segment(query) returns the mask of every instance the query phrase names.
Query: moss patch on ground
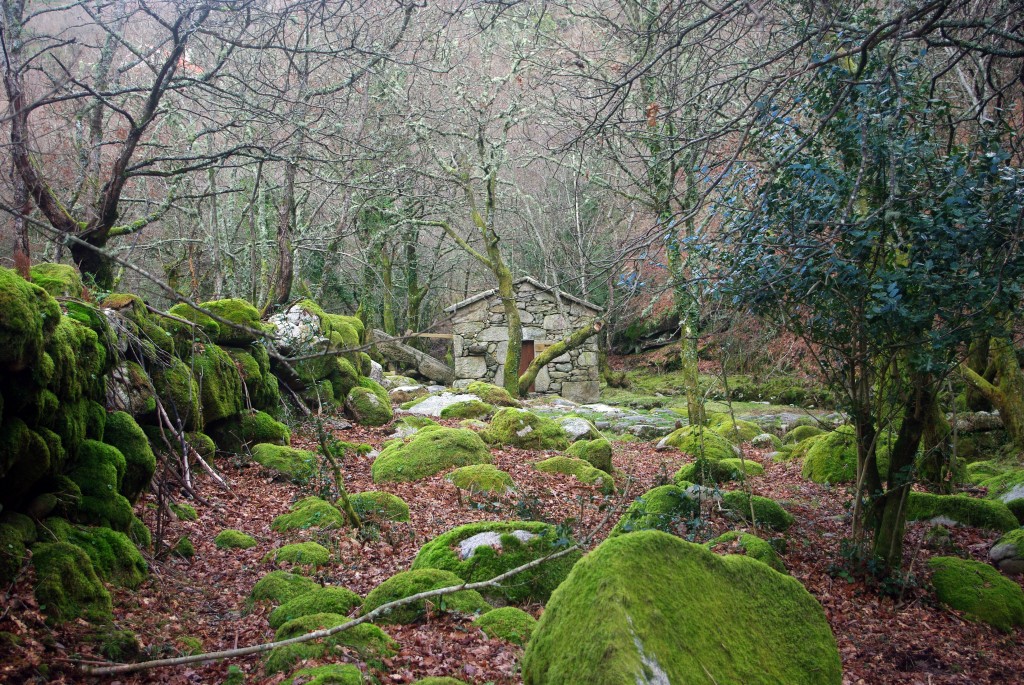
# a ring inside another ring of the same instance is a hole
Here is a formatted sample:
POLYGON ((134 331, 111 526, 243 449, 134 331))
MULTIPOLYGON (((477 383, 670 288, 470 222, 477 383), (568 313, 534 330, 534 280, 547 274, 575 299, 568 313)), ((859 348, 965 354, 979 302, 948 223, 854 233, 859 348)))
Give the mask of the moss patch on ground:
POLYGON ((579 562, 553 595, 528 645, 522 661, 525 685, 656 682, 689 683, 709 682, 708 673, 719 683, 782 683, 816 685, 839 685, 842 681, 842 667, 836 643, 821 606, 798 581, 744 556, 717 556, 705 548, 657 531, 643 531, 608 539, 579 562))
MULTIPOLYGON (((426 591, 461 585, 465 581, 453 572, 436 569, 416 569, 397 574, 386 580, 366 596, 362 610, 364 615, 387 603, 426 591)), ((492 608, 476 591, 464 590, 435 598, 428 603, 436 610, 451 611, 464 614, 484 613, 492 608)), ((387 624, 406 624, 411 623, 426 615, 428 599, 418 601, 395 608, 374 620, 387 624)))
POLYGON ((293 504, 288 514, 283 514, 275 517, 271 524, 271 529, 278 532, 283 532, 295 530, 305 530, 313 528, 322 529, 331 529, 344 527, 347 523, 345 516, 339 509, 319 497, 309 496, 293 504))
POLYGON ((327 564, 330 559, 330 551, 319 543, 308 541, 299 543, 288 544, 273 550, 266 555, 263 560, 277 563, 286 562, 291 564, 316 567, 327 564))
POLYGON ((557 456, 535 463, 534 467, 539 471, 547 473, 555 473, 574 476, 580 482, 587 485, 597 485, 604 494, 611 494, 614 490, 614 479, 607 473, 595 468, 587 461, 570 457, 557 456))
POLYGON ((250 601, 254 602, 261 601, 269 601, 279 605, 308 592, 320 587, 315 581, 307 577, 283 571, 277 570, 267 574, 256 583, 250 594, 250 601))
POLYGON ((687 454, 696 458, 702 457, 712 460, 721 460, 735 457, 736 453, 731 442, 717 433, 705 427, 697 427, 686 426, 676 430, 664 439, 665 444, 674 447, 687 454))
POLYGON ((680 468, 673 477, 674 482, 685 481, 700 484, 719 484, 734 481, 742 481, 747 476, 755 476, 764 474, 764 467, 752 460, 742 460, 738 458, 730 458, 719 460, 699 459, 680 468))
MULTIPOLYGON (((384 659, 397 655, 399 645, 377 626, 369 623, 364 623, 321 640, 282 646, 271 651, 265 666, 267 674, 290 671, 297 663, 305 660, 338 657, 355 654, 359 659, 378 669, 385 670, 384 659)), ((284 639, 324 628, 331 628, 349 621, 348 617, 338 614, 322 613, 299 618, 282 625, 277 632, 277 639, 284 639)))
POLYGON ((362 598, 352 591, 342 587, 319 587, 311 591, 296 597, 284 603, 272 611, 268 618, 271 627, 276 630, 289 621, 310 615, 327 613, 342 615, 346 615, 362 604, 362 598))
POLYGON ((509 474, 496 468, 490 464, 479 464, 458 468, 451 472, 446 478, 459 489, 475 493, 479 492, 504 494, 515 488, 513 480, 509 474))
POLYGON ((440 418, 445 419, 484 419, 492 415, 495 411, 495 407, 482 401, 474 399, 456 403, 443 408, 440 414, 440 418))
POLYGON ((421 429, 406 442, 396 442, 389 445, 378 455, 371 468, 374 483, 412 481, 422 479, 452 468, 475 464, 490 463, 491 455, 486 445, 477 434, 469 430, 438 427, 427 430, 421 429))
POLYGON ((907 521, 914 521, 938 518, 944 522, 953 522, 969 526, 1005 532, 1016 529, 1019 525, 1016 518, 1003 502, 973 498, 965 495, 937 495, 928 493, 910 492, 907 503, 907 521))
POLYGON ((928 563, 933 572, 932 583, 939 601, 963 612, 968 619, 983 622, 1009 633, 1015 626, 1024 625, 1024 592, 1018 584, 1004 577, 995 569, 987 564, 953 557, 934 557, 928 563))
MULTIPOLYGON (((544 522, 503 521, 473 523, 459 526, 439 536, 422 546, 412 565, 411 569, 439 569, 452 572, 465 581, 474 582, 488 580, 507 571, 557 551, 571 544, 571 540, 561 538, 553 525, 544 522), (496 533, 500 550, 485 544, 476 547, 471 556, 463 560, 455 550, 465 540, 485 533, 496 533), (523 541, 512 534, 516 531, 523 531, 533 536, 523 541)), ((513 603, 528 601, 546 602, 552 591, 567 577, 572 565, 582 556, 577 551, 562 557, 549 561, 538 567, 524 572, 505 582, 494 593, 513 603)))
POLYGON ((489 637, 505 640, 520 645, 526 645, 537 623, 534 617, 522 610, 515 607, 502 607, 485 613, 473 621, 473 625, 479 628, 489 637))
POLYGON ((220 532, 216 537, 214 541, 215 545, 218 549, 248 549, 254 547, 258 544, 255 538, 243 532, 232 529, 227 529, 220 532))
POLYGON ((795 444, 801 442, 806 439, 815 436, 822 435, 825 431, 817 426, 811 425, 800 425, 788 431, 782 438, 783 444, 795 444))
POLYGON ((284 682, 289 685, 360 685, 364 682, 362 672, 357 666, 350 664, 328 664, 325 665, 300 669, 284 682))
POLYGON ((520 407, 521 403, 502 387, 481 381, 473 381, 466 388, 466 392, 477 396, 484 402, 491 405, 502 407, 520 407))
POLYGON ((708 427, 712 430, 736 445, 750 440, 763 432, 760 426, 752 422, 740 419, 733 419, 729 414, 721 413, 711 413, 708 417, 708 427))
POLYGON ((723 494, 723 507, 728 509, 744 520, 752 523, 751 516, 752 511, 758 525, 766 526, 776 531, 786 531, 795 521, 794 517, 786 511, 776 502, 772 499, 755 495, 748 495, 744 492, 738 491, 731 491, 723 494))
POLYGON ((542 450, 565 450, 569 444, 568 435, 556 421, 527 411, 510 407, 506 407, 496 413, 489 428, 480 435, 490 444, 509 445, 523 449, 542 450))

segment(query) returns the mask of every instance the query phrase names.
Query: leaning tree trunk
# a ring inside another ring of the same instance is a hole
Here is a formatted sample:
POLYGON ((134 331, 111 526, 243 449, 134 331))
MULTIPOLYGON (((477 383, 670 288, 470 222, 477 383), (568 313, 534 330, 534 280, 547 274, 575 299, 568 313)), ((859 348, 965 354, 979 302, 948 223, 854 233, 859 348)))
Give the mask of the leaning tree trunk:
POLYGON ((517 395, 524 398, 534 382, 540 370, 554 359, 585 343, 588 339, 599 332, 604 324, 600 321, 596 321, 577 330, 565 338, 547 348, 533 360, 518 381, 517 395))
POLYGON ((966 380, 998 409, 1005 429, 1015 450, 1019 453, 1024 451, 1024 373, 1017 361, 1014 346, 1009 338, 992 338, 990 346, 997 382, 991 383, 967 365, 962 365, 961 370, 966 380))

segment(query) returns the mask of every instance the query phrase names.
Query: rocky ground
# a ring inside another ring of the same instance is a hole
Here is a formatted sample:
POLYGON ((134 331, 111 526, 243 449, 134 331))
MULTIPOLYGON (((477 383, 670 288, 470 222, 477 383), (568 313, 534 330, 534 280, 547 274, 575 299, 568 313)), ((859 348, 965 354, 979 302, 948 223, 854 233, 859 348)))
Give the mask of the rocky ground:
MULTIPOLYGON (((767 451, 747 447, 745 457, 762 463, 766 473, 749 481, 754 493, 778 499, 797 519, 785 536, 784 563, 822 604, 837 638, 847 683, 1020 683, 1024 665, 1024 638, 1019 631, 1007 635, 934 605, 929 591, 925 560, 950 549, 934 550, 925 543, 926 524, 909 524, 906 563, 917 580, 895 597, 886 596, 850 577, 843 564, 843 540, 850 532, 847 491, 811 483, 801 478, 799 464, 773 463, 767 451)), ((198 514, 197 521, 173 521, 164 535, 171 541, 187 534, 195 545, 195 557, 150 559, 152 575, 138 591, 113 590, 117 627, 135 632, 142 644, 142 660, 272 641, 274 633, 266 620, 270 607, 244 608, 251 588, 276 565, 262 559, 272 548, 310 535, 283 535, 271 530, 270 522, 300 497, 317 493, 317 482, 301 487, 274 479, 270 472, 244 458, 219 462, 231 487, 228 493, 201 475, 198 490, 205 502, 191 501, 198 514), (247 550, 218 550, 213 542, 218 532, 231 527, 255 536, 258 546, 247 550)), ((402 497, 410 505, 411 521, 362 531, 336 530, 320 540, 332 550, 332 562, 314 574, 325 585, 342 585, 363 596, 392 574, 407 569, 421 544, 456 525, 481 520, 537 519, 570 526, 577 538, 600 541, 627 503, 653 486, 664 484, 687 459, 679 452, 654 450, 655 441, 636 438, 613 443, 618 495, 607 497, 567 476, 542 474, 531 468, 545 453, 503 448, 493 450, 494 465, 512 475, 518 490, 506 496, 470 499, 438 475, 415 483, 376 485, 370 479, 371 456, 352 456, 342 465, 350 492, 382 489, 402 497)), ((385 683, 409 683, 428 675, 449 675, 473 683, 522 683, 517 666, 521 647, 487 637, 467 619, 436 614, 413 626, 384 626, 401 647, 399 654, 368 674, 385 683)), ((32 596, 31 566, 0 598, 0 679, 4 682, 90 682, 76 667, 103 660, 84 623, 72 623, 53 630, 45 625, 32 596)), ((165 682, 217 683, 227 676, 229 663, 220 662, 153 670, 101 680, 122 683, 165 682)), ((982 562, 996 534, 956 527, 948 545, 982 562)), ((703 528, 677 531, 700 542, 738 525, 715 513, 703 528)), ((247 674, 247 682, 282 682, 286 675, 265 676, 261 656, 231 661, 247 674)), ((354 428, 337 432, 338 438, 380 447, 388 430, 354 428)), ((147 496, 138 504, 138 512, 151 527, 154 523, 154 502, 147 496)), ((294 445, 315 449, 309 428, 297 431, 294 445)), ((525 607, 539 617, 543 606, 525 607)))

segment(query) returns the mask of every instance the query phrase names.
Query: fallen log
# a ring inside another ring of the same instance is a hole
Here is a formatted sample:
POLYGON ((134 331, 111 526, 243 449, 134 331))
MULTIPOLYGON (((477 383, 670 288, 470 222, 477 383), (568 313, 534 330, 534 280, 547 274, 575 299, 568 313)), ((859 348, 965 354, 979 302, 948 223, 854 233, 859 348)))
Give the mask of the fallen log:
POLYGON ((437 383, 449 386, 454 382, 455 378, 453 369, 443 362, 415 348, 408 345, 378 329, 373 329, 372 334, 374 343, 378 351, 389 360, 415 368, 420 375, 437 383))

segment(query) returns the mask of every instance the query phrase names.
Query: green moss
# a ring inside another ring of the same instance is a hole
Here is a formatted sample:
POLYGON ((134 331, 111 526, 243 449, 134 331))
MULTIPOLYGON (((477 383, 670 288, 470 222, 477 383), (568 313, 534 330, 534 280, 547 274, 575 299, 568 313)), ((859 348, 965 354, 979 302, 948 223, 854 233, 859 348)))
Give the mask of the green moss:
POLYGON ((290 445, 291 433, 287 426, 277 421, 268 414, 261 411, 243 411, 242 413, 219 422, 206 428, 220 451, 234 454, 244 453, 248 447, 260 443, 265 443, 283 446, 290 445))
POLYGON ((129 530, 133 515, 130 503, 119 491, 126 471, 126 460, 119 450, 112 446, 92 440, 87 440, 82 443, 77 462, 66 475, 79 486, 82 496, 77 517, 83 522, 109 527, 122 531, 129 530))
MULTIPOLYGON (((541 522, 503 521, 499 522, 480 522, 458 526, 423 545, 412 564, 411 569, 438 569, 451 572, 466 582, 485 581, 536 559, 544 557, 570 544, 572 540, 562 539, 553 525, 541 522), (477 546, 473 554, 463 561, 455 550, 463 540, 485 533, 497 533, 500 537, 500 550, 486 545, 477 546), (524 531, 534 536, 524 542, 512 534, 516 531, 524 531)), ((545 602, 555 588, 562 582, 581 555, 574 553, 549 561, 538 567, 524 572, 504 583, 495 593, 510 602, 538 601, 545 602)))
POLYGON ((593 440, 580 440, 571 444, 565 451, 566 456, 585 460, 596 468, 610 474, 612 473, 612 443, 604 437, 593 440))
POLYGON ((534 617, 522 610, 514 607, 502 607, 485 613, 473 621, 473 625, 481 629, 488 637, 505 640, 520 645, 526 645, 537 623, 534 617))
POLYGON ((953 608, 964 612, 966 618, 986 623, 1008 633, 1016 626, 1024 624, 1024 592, 1018 584, 1004 577, 993 567, 979 562, 952 557, 934 557, 928 563, 933 572, 932 581, 938 600, 953 608))
POLYGON ((966 465, 965 469, 966 481, 975 485, 979 485, 985 481, 1002 475, 1008 471, 1009 467, 992 460, 986 460, 971 463, 966 465))
POLYGON ((197 637, 188 635, 181 635, 175 641, 182 647, 181 651, 187 655, 196 655, 204 653, 205 650, 201 639, 197 637))
POLYGON ((246 674, 241 668, 233 664, 228 666, 226 676, 220 685, 244 685, 246 678, 246 674))
POLYGON ((492 384, 481 381, 473 381, 466 387, 466 392, 477 396, 484 402, 490 405, 505 407, 520 407, 521 405, 519 401, 511 396, 509 392, 503 388, 492 384))
POLYGON ((739 444, 750 440, 764 431, 757 424, 740 419, 733 420, 729 414, 721 413, 711 413, 708 417, 708 427, 734 444, 739 444))
POLYGON ((362 673, 357 666, 349 664, 328 664, 320 666, 300 669, 293 674, 291 678, 283 682, 287 685, 360 685, 364 682, 362 673))
POLYGON ((104 436, 104 442, 117 448, 125 458, 126 468, 120 491, 130 502, 136 501, 141 493, 148 487, 156 467, 156 459, 145 434, 131 415, 119 410, 107 415, 104 436))
POLYGON ((783 437, 783 444, 795 444, 803 441, 808 438, 824 434, 823 430, 817 426, 813 425, 799 425, 787 432, 783 437))
POLYGON ((744 520, 751 521, 751 509, 758 525, 766 526, 777 531, 783 531, 789 528, 795 521, 793 516, 786 511, 772 499, 755 495, 749 495, 740 491, 731 491, 723 494, 723 507, 730 510, 744 520))
POLYGON ((927 493, 911 492, 907 502, 907 521, 927 520, 938 518, 974 527, 1006 532, 1018 527, 1018 521, 1003 502, 973 498, 965 495, 938 495, 927 493))
POLYGON ((166 366, 158 364, 150 368, 150 376, 156 394, 160 397, 165 409, 173 423, 181 423, 187 431, 201 430, 204 422, 198 384, 189 366, 176 357, 172 357, 166 362, 166 366))
MULTIPOLYGON (((269 656, 266 665, 266 672, 270 674, 291 670, 299 661, 354 654, 362 661, 379 670, 386 670, 383 659, 395 656, 398 652, 399 645, 378 627, 370 623, 363 623, 319 641, 294 644, 275 648, 269 656)), ((312 618, 304 617, 289 627, 288 632, 297 631, 293 636, 324 628, 331 628, 349 621, 344 615, 324 613, 312 618)))
POLYGON ((408 504, 399 497, 390 493, 379 491, 367 491, 350 495, 349 500, 360 519, 377 523, 386 521, 401 522, 407 522, 411 519, 408 504))
POLYGON ((105 392, 103 377, 107 369, 107 353, 96 332, 85 325, 69 317, 63 317, 46 344, 46 352, 53 365, 52 377, 46 386, 65 401, 73 401, 83 397, 102 397, 105 392))
POLYGON ((129 630, 118 630, 110 626, 104 626, 95 634, 90 636, 89 640, 98 643, 98 651, 109 660, 120 663, 124 663, 137 660, 141 653, 142 647, 135 633, 129 630))
POLYGON ((0 585, 6 586, 15 579, 23 564, 27 550, 25 537, 17 527, 8 523, 0 523, 0 585))
POLYGON ((200 303, 200 306, 217 316, 237 326, 226 325, 218 322, 218 330, 214 337, 215 341, 221 345, 244 345, 257 340, 257 335, 245 331, 242 327, 252 329, 256 331, 260 331, 260 318, 258 310, 252 305, 244 300, 238 299, 224 299, 200 303))
POLYGON ((524 449, 545 450, 565 450, 569 444, 568 435, 556 421, 527 411, 510 407, 506 407, 496 413, 488 430, 481 433, 482 438, 491 444, 510 445, 524 449))
MULTIPOLYGON (((855 434, 850 426, 842 426, 837 430, 818 439, 808 448, 802 469, 803 477, 818 483, 848 483, 856 480, 857 466, 857 448, 855 434)), ((880 463, 879 468, 884 474, 884 467, 880 463)))
POLYGON ((998 499, 1005 502, 1024 497, 1024 469, 1018 468, 1011 468, 1003 472, 981 481, 980 485, 988 489, 988 498, 993 499, 998 499))
POLYGON ((720 536, 706 543, 708 549, 721 553, 732 553, 736 546, 749 557, 756 559, 782 573, 787 573, 787 569, 776 551, 770 543, 757 536, 743 532, 731 531, 720 536))
POLYGON ((642 530, 658 530, 670 533, 676 533, 680 526, 696 518, 700 512, 700 503, 698 497, 687 491, 686 486, 676 485, 664 485, 652 489, 633 501, 610 532, 609 537, 642 530))
POLYGON ((20 502, 31 487, 52 469, 50 454, 45 441, 40 434, 32 430, 21 419, 12 417, 0 424, 0 498, 9 505, 13 502, 20 502))
POLYGON ((176 556, 183 559, 192 559, 195 555, 195 548, 189 537, 187 535, 180 538, 171 550, 172 555, 176 556))
MULTIPOLYGON (((452 572, 435 569, 417 569, 399 573, 386 580, 366 596, 362 610, 362 615, 368 613, 387 603, 408 597, 422 592, 460 585, 465 581, 452 572)), ((492 609, 476 591, 466 590, 435 598, 429 603, 436 609, 466 614, 481 613, 492 609)), ((426 600, 421 600, 395 608, 374 620, 387 624, 405 624, 414 622, 426 614, 426 600)))
POLYGON ((14 372, 26 368, 37 361, 43 352, 45 340, 54 330, 62 317, 56 303, 45 290, 24 280, 14 271, 0 267, 0 367, 7 372, 14 372))
POLYGON ((736 457, 736 453, 731 442, 717 433, 707 428, 686 426, 676 430, 664 439, 665 444, 676 448, 685 453, 697 458, 703 457, 713 460, 718 460, 736 457))
POLYGON ((678 470, 673 478, 674 481, 686 481, 701 484, 719 484, 734 481, 742 481, 747 476, 755 476, 764 474, 764 468, 757 462, 749 459, 730 458, 719 460, 699 459, 693 463, 685 465, 678 470))
POLYGON ((109 622, 112 618, 112 606, 110 596, 97 575, 86 552, 73 544, 62 542, 36 544, 32 549, 32 563, 35 568, 37 581, 35 594, 41 609, 52 624, 68 621, 81 617, 93 622, 109 622))
POLYGON ((139 587, 148 575, 148 566, 135 546, 126 534, 103 527, 87 527, 75 526, 60 518, 49 518, 41 524, 45 542, 61 542, 73 544, 86 552, 98 577, 107 582, 131 589, 139 587))
POLYGON ((446 478, 458 488, 473 493, 480 492, 504 494, 515 488, 513 480, 509 474, 496 468, 490 464, 479 464, 458 468, 451 472, 446 478))
POLYGON ((188 504, 179 504, 173 503, 168 506, 172 512, 179 520, 186 521, 194 521, 198 520, 198 515, 194 507, 188 504))
POLYGON ((194 347, 191 361, 194 376, 199 387, 204 422, 208 424, 240 413, 244 407, 241 378, 239 371, 229 355, 216 345, 208 344, 194 347))
POLYGON ((212 439, 204 433, 200 432, 186 432, 185 437, 188 442, 204 460, 210 460, 215 456, 216 446, 212 439))
POLYGON ((323 529, 343 528, 347 522, 343 513, 337 508, 321 498, 309 496, 293 504, 288 514, 279 515, 272 521, 271 529, 280 532, 295 530, 304 530, 314 528, 323 529))
POLYGON ((317 466, 317 456, 313 452, 282 446, 263 443, 252 448, 252 454, 254 461, 273 471, 277 472, 296 482, 304 482, 309 480, 315 473, 317 466))
POLYGON ((149 549, 152 545, 152 535, 149 529, 142 520, 133 514, 132 520, 129 525, 128 536, 135 544, 144 549, 149 549))
POLYGON ((378 426, 385 425, 393 419, 393 413, 389 397, 384 389, 377 383, 367 378, 361 378, 358 385, 350 390, 345 400, 346 411, 360 424, 370 426, 378 426))
POLYGON ((484 419, 494 413, 495 407, 479 400, 474 399, 456 403, 448 406, 443 409, 440 414, 440 418, 445 419, 484 419))
POLYGON ((31 282, 45 290, 53 297, 65 297, 80 298, 83 293, 83 285, 80 275, 75 267, 68 265, 53 263, 40 263, 32 266, 30 270, 31 282))
POLYGON ((408 442, 390 444, 380 453, 370 467, 374 483, 410 481, 422 479, 452 468, 474 464, 490 463, 492 457, 487 447, 478 435, 469 430, 438 427, 431 430, 421 430, 411 437, 408 442))
POLYGON ((278 563, 285 562, 293 564, 316 567, 327 564, 330 559, 330 551, 319 543, 313 542, 302 542, 282 546, 268 553, 262 560, 278 563))
POLYGON ((320 587, 316 582, 307 577, 279 570, 275 570, 267 574, 257 582, 250 594, 250 601, 269 601, 277 605, 282 604, 301 595, 320 587))
POLYGON ((271 627, 277 629, 290 621, 303 617, 318 614, 330 613, 344 616, 362 604, 362 598, 354 592, 342 587, 319 587, 309 592, 298 596, 286 602, 272 611, 268 619, 271 627))
POLYGON ((570 457, 557 456, 535 463, 534 467, 539 471, 547 473, 558 473, 573 476, 583 484, 599 486, 604 495, 614 492, 614 481, 610 475, 605 472, 595 468, 588 462, 570 457))
POLYGON ((658 531, 644 531, 609 539, 581 560, 553 595, 528 645, 522 661, 525 684, 670 682, 675 683, 735 683, 840 684, 842 669, 836 643, 822 608, 798 581, 744 556, 716 556, 705 548, 658 531))
POLYGON ((349 360, 342 357, 336 357, 330 369, 330 372, 328 377, 332 384, 336 399, 343 401, 348 395, 351 390, 359 384, 360 376, 353 365, 349 360))
POLYGON ((168 311, 170 315, 195 323, 194 327, 168 319, 163 320, 164 326, 176 336, 181 338, 200 341, 206 339, 214 341, 220 336, 220 324, 205 313, 200 311, 185 303, 180 303, 172 306, 168 311))
POLYGON ((255 538, 243 532, 232 529, 227 529, 220 532, 216 537, 214 541, 215 545, 218 549, 248 549, 254 547, 258 544, 255 538))

